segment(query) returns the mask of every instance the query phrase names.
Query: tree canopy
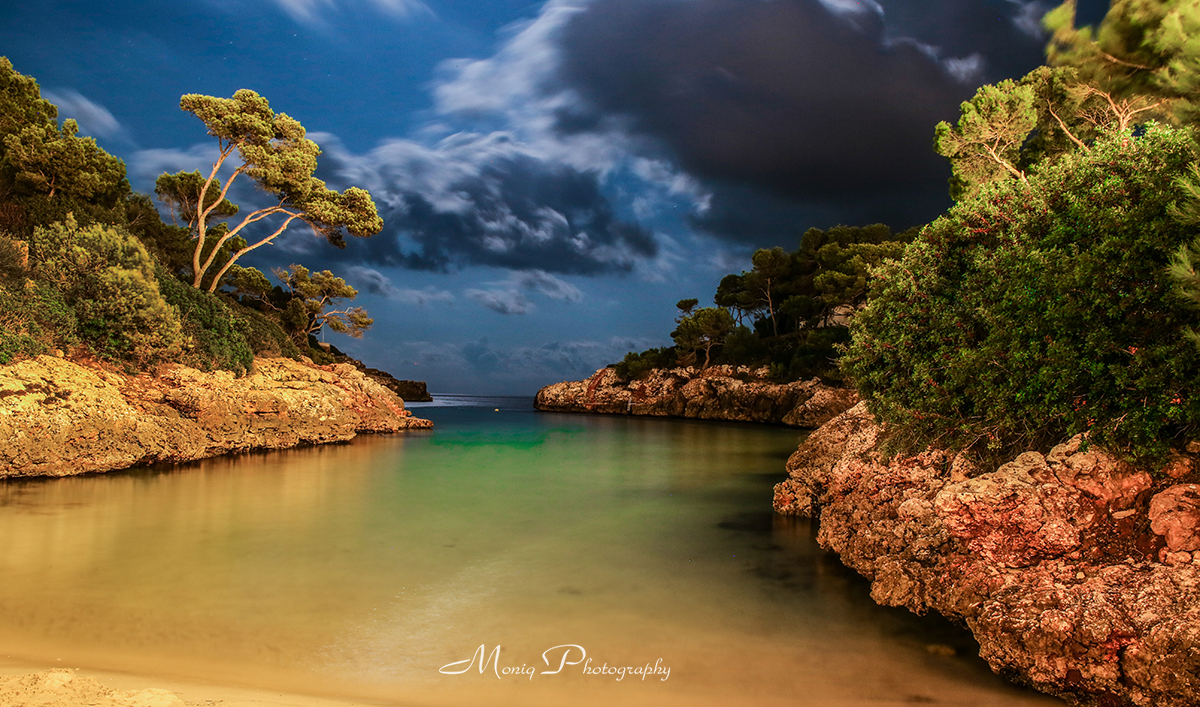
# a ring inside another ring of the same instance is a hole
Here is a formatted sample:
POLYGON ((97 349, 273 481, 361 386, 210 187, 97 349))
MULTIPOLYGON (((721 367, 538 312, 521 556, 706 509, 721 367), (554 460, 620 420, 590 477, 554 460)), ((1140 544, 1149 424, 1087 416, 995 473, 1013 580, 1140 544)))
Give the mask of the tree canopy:
MULTIPOLYGON (((176 361, 200 368, 247 372, 255 354, 298 357, 304 352, 317 361, 330 363, 329 353, 309 347, 308 334, 325 326, 356 337, 372 324, 364 309, 335 306, 358 294, 339 277, 294 266, 287 274, 289 288, 273 287, 258 270, 231 265, 237 256, 254 247, 229 226, 240 210, 226 198, 231 180, 199 171, 161 175, 154 191, 171 215, 167 223, 149 196, 131 193, 122 163, 88 138, 80 137, 75 121, 58 122, 58 108, 42 98, 36 80, 17 73, 7 59, 0 59, 0 363, 57 349, 139 368, 158 361, 176 361), (208 291, 187 285, 211 266, 208 291), (228 275, 236 281, 234 294, 212 292, 228 275), (293 321, 292 340, 282 325, 293 321)), ((244 174, 277 201, 236 224, 261 239, 263 232, 249 226, 272 216, 306 221, 334 244, 344 245, 343 234, 367 236, 382 226, 368 194, 351 189, 339 194, 312 177, 318 151, 295 120, 271 113, 265 101, 240 91, 237 103, 199 97, 186 103, 213 123, 227 168, 235 178, 244 174)))
POLYGON ((93 139, 79 136, 76 121, 68 119, 59 126, 57 107, 40 97, 40 90, 35 80, 17 73, 8 59, 0 56, 0 189, 11 194, 10 199, 38 196, 64 203, 63 215, 77 205, 95 204, 108 208, 116 207, 130 192, 123 162, 99 148, 93 139))
POLYGON ((868 299, 873 269, 886 260, 900 256, 906 243, 916 235, 916 229, 896 234, 887 225, 877 224, 859 227, 838 225, 827 230, 811 228, 804 234, 795 252, 778 247, 753 252, 749 270, 727 275, 720 282, 713 300, 717 307, 698 308, 698 298, 681 299, 676 306, 680 311, 671 347, 650 349, 640 353, 630 352, 617 367, 618 375, 628 378, 639 377, 654 369, 695 363, 703 351, 702 368, 714 363, 760 368, 768 366, 772 376, 780 381, 815 376, 831 381, 842 379, 836 365, 835 346, 848 340, 846 322, 868 299))
POLYGON ((365 238, 382 230, 382 221, 368 192, 353 186, 340 193, 330 189, 314 175, 320 150, 307 136, 302 124, 287 115, 272 111, 267 100, 251 90, 241 89, 228 99, 194 94, 183 95, 180 107, 200 119, 219 143, 219 157, 202 183, 186 174, 173 175, 163 186, 177 213, 193 223, 197 239, 192 264, 194 287, 201 287, 206 273, 217 263, 222 247, 233 239, 248 236, 247 227, 275 216, 282 220, 272 232, 234 250, 209 281, 208 291, 215 291, 230 268, 243 255, 275 240, 298 218, 333 245, 344 248, 344 234, 365 238), (276 203, 250 212, 220 236, 209 241, 210 220, 232 215, 227 197, 232 184, 244 174, 276 203), (234 153, 241 161, 218 191, 220 170, 234 153))
POLYGON ((1194 127, 1200 114, 1200 95, 1197 90, 1200 79, 1200 6, 1193 0, 1113 0, 1099 27, 1076 27, 1076 0, 1068 0, 1044 16, 1044 24, 1053 34, 1046 53, 1051 66, 1073 67, 1078 71, 1080 81, 1111 97, 1115 103, 1141 100, 1146 106, 1157 105, 1177 124, 1194 127))
MULTIPOLYGON (((358 338, 373 325, 373 321, 362 307, 351 307, 335 310, 328 309, 341 301, 355 299, 359 292, 328 270, 312 272, 300 265, 293 264, 287 269, 275 269, 274 273, 291 296, 284 311, 284 320, 302 340, 326 327, 334 331, 358 338)), ((265 277, 260 279, 254 275, 255 270, 241 274, 248 287, 262 288, 265 277)))
POLYGON ((981 87, 971 101, 963 103, 957 125, 941 122, 935 130, 935 149, 952 164, 951 195, 958 201, 974 197, 983 185, 1006 179, 1026 179, 1026 175, 1075 150, 1088 151, 1093 142, 1106 133, 1129 130, 1153 120, 1191 128, 1200 128, 1200 5, 1193 0, 1114 0, 1098 27, 1076 27, 1074 0, 1068 0, 1044 16, 1044 26, 1053 33, 1046 50, 1050 66, 1039 67, 1018 81, 1009 80, 981 87))

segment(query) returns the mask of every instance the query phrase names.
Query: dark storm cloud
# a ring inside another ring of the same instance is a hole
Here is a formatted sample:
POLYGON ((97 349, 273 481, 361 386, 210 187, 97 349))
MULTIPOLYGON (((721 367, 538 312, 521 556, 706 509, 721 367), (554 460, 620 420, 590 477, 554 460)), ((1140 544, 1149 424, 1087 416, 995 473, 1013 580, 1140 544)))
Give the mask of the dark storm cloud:
POLYGON ((568 137, 619 115, 628 131, 665 147, 684 171, 700 179, 713 195, 709 212, 699 211, 696 224, 737 240, 761 242, 761 230, 807 216, 807 222, 792 228, 883 219, 902 227, 928 219, 946 207, 947 164, 930 149, 935 123, 956 117, 958 104, 971 96, 979 83, 1007 75, 1020 75, 1040 62, 1042 41, 1030 19, 1040 14, 1039 6, 1008 0, 893 0, 878 10, 866 2, 802 0, 597 0, 573 16, 561 33, 561 80, 583 99, 556 109, 556 128, 568 137))
POLYGON ((346 152, 332 135, 319 136, 324 150, 321 175, 333 184, 366 186, 375 199, 385 223, 384 232, 365 240, 354 239, 341 257, 362 262, 426 270, 443 271, 475 265, 576 274, 630 271, 638 260, 654 257, 659 247, 649 232, 637 225, 619 220, 601 189, 598 176, 534 154, 502 133, 489 135, 455 134, 431 148, 412 141, 393 140, 360 157, 346 152))
POLYGON ((978 81, 969 87, 972 94, 976 84, 1023 75, 1044 60, 1045 39, 1040 24, 1041 17, 1058 2, 1022 2, 1015 0, 882 0, 888 35, 910 37, 928 46, 936 47, 941 57, 966 57, 977 53, 985 61, 978 81))

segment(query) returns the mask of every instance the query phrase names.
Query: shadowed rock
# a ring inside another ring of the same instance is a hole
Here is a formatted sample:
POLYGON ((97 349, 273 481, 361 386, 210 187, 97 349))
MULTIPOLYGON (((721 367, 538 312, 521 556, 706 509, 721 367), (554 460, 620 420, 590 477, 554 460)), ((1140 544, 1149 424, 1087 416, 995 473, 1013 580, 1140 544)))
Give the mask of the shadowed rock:
POLYGON ((880 604, 906 607, 918 614, 933 610, 970 628, 993 669, 1076 704, 1093 706, 1146 705, 1181 707, 1200 704, 1200 567, 1189 550, 1200 548, 1196 533, 1200 485, 1176 483, 1164 473, 1159 481, 1076 437, 1045 455, 1029 451, 994 470, 980 469, 955 453, 935 449, 887 460, 877 450, 881 430, 862 403, 812 433, 788 462, 789 478, 775 487, 774 507, 779 512, 820 518, 818 542, 872 582, 871 595, 880 604))

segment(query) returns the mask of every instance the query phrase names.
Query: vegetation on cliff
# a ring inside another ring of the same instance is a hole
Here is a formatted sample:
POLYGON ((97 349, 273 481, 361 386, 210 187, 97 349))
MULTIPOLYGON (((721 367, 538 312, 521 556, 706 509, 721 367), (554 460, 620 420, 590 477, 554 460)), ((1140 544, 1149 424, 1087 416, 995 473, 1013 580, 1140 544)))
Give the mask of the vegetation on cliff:
POLYGON ((1195 158, 1186 132, 1152 124, 1136 137, 1128 131, 1107 135, 1022 180, 1008 179, 989 184, 926 229, 899 259, 878 270, 876 295, 852 323, 853 340, 841 362, 878 417, 888 422, 898 439, 1009 452, 1015 448, 1047 448, 1078 432, 1090 431, 1094 441, 1142 455, 1161 455, 1172 437, 1191 432, 1200 421, 1200 351, 1180 333, 1196 316, 1182 299, 1174 295, 1165 269, 1172 254, 1195 236, 1195 228, 1179 222, 1171 208, 1184 194, 1177 180, 1187 175, 1195 158))
POLYGON ((953 165, 952 193, 960 202, 920 234, 899 260, 880 267, 871 300, 855 319, 842 367, 889 429, 894 448, 915 449, 932 443, 994 455, 1032 447, 1043 450, 1075 433, 1088 432, 1091 440, 1140 460, 1162 459, 1170 447, 1194 438, 1200 423, 1200 354, 1184 334, 1197 315, 1173 285, 1167 266, 1175 259, 1177 276, 1198 229, 1194 91, 1187 90, 1200 76, 1200 45, 1188 28, 1200 29, 1200 12, 1192 3, 1115 1, 1099 29, 1075 29, 1070 1, 1046 16, 1054 34, 1048 53, 1055 66, 1039 68, 1023 79, 984 87, 964 105, 958 125, 938 125, 936 147, 953 165))
POLYGON ((382 227, 369 193, 357 188, 335 193, 312 176, 319 150, 295 119, 272 112, 266 100, 251 91, 240 91, 231 99, 186 95, 181 106, 199 117, 220 144, 220 158, 206 177, 197 172, 162 175, 155 193, 171 214, 165 223, 150 197, 131 192, 123 163, 77 133, 74 121, 58 122, 57 107, 42 98, 36 81, 15 71, 8 60, 0 56, 0 364, 58 349, 140 368, 164 361, 179 361, 201 369, 248 370, 254 355, 298 357, 302 353, 319 362, 332 362, 332 355, 312 345, 313 335, 325 327, 359 337, 373 322, 362 308, 334 308, 339 301, 355 299, 357 291, 329 271, 312 271, 297 264, 276 271, 281 284, 273 285, 261 271, 236 265, 236 259, 278 236, 294 220, 304 221, 334 245, 343 245, 343 233, 367 237, 382 227), (240 209, 226 198, 233 181, 243 174, 276 200, 274 204, 250 212, 231 228, 228 222, 240 209), (242 162, 223 183, 216 175, 227 158, 236 153, 242 162), (263 231, 262 220, 278 216, 281 223, 263 231))
POLYGON ((950 192, 958 204, 931 225, 894 236, 885 225, 808 231, 794 254, 779 248, 755 252, 750 270, 722 279, 711 308, 696 309, 697 300, 683 300, 672 347, 629 354, 616 370, 625 379, 673 365, 721 363, 767 365, 779 380, 815 375, 856 385, 887 428, 895 450, 915 450, 933 443, 995 457, 1031 447, 1043 450, 1077 433, 1131 458, 1157 461, 1200 433, 1200 336, 1194 333, 1200 290, 1200 172, 1195 141, 1200 122, 1200 10, 1194 2, 1115 0, 1099 27, 1076 27, 1072 0, 1046 14, 1049 63, 1023 77, 981 87, 955 122, 936 125, 934 148, 951 163, 950 192))
POLYGON ((755 251, 750 270, 723 277, 714 297, 715 307, 696 309, 698 299, 682 300, 672 346, 628 354, 616 369, 621 378, 640 378, 655 368, 716 364, 770 368, 772 378, 780 382, 816 377, 835 383, 843 378, 836 364, 836 345, 848 341, 847 315, 866 301, 871 269, 885 260, 899 256, 905 244, 915 236, 916 230, 895 234, 884 224, 861 227, 837 226, 827 230, 811 228, 802 237, 798 250, 789 253, 780 247, 755 251))

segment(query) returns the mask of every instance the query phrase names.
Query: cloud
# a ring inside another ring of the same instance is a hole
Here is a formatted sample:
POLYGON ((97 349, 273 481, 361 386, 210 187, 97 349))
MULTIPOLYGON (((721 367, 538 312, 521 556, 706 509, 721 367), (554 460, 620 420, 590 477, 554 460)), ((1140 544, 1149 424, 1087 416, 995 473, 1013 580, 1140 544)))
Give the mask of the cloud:
MULTIPOLYGON (((360 4, 362 2, 354 2, 331 0, 273 0, 277 5, 293 19, 300 22, 309 23, 317 21, 322 13, 360 4)), ((380 11, 402 19, 422 15, 433 15, 432 10, 424 3, 419 0, 368 0, 367 4, 380 11)))
POLYGON ((550 0, 535 20, 514 27, 501 49, 488 59, 447 61, 434 91, 439 121, 469 120, 501 126, 542 158, 632 185, 629 209, 645 222, 687 204, 694 226, 734 242, 761 244, 785 242, 809 227, 883 220, 902 227, 927 221, 949 205, 945 184, 950 169, 929 147, 935 123, 958 116, 958 104, 973 93, 975 83, 1021 74, 1040 63, 1043 38, 1035 26, 1040 5, 1016 0, 781 0, 749 3, 742 0, 550 0))
POLYGON ((582 292, 573 285, 544 271, 533 270, 513 273, 507 280, 489 283, 492 287, 488 290, 470 289, 465 292, 466 296, 487 308, 502 314, 526 314, 535 308, 525 292, 537 292, 548 298, 568 302, 577 302, 582 300, 582 292))
POLYGON ((623 358, 626 353, 663 345, 663 341, 641 338, 615 337, 604 340, 556 340, 534 345, 510 347, 497 346, 486 336, 464 343, 407 341, 398 342, 390 354, 392 362, 414 367, 410 374, 428 381, 433 390, 472 390, 477 392, 496 391, 510 394, 514 390, 530 391, 553 382, 586 378, 599 369, 623 358))
POLYGON ((70 87, 51 90, 42 90, 42 97, 59 107, 59 118, 71 118, 76 120, 84 134, 105 138, 120 137, 128 134, 124 127, 107 108, 89 99, 70 87))
POLYGON ((155 180, 164 173, 201 170, 206 176, 219 157, 219 149, 214 142, 197 144, 185 149, 169 148, 142 149, 133 153, 128 163, 127 170, 134 188, 152 193, 155 180))
POLYGON ((453 304, 455 297, 451 292, 437 289, 431 286, 421 289, 408 289, 395 287, 389 278, 377 270, 361 266, 352 266, 346 269, 348 282, 353 286, 364 289, 370 293, 405 304, 424 306, 432 304, 453 304))
POLYGON ((489 290, 469 289, 465 291, 466 296, 486 308, 501 314, 508 315, 516 314, 521 315, 526 314, 533 308, 533 304, 520 292, 516 290, 489 290))
POLYGON ((461 355, 464 361, 477 371, 483 373, 494 373, 500 366, 500 355, 490 349, 487 337, 481 337, 478 341, 463 345, 460 350, 461 355))
POLYGON ((947 70, 959 83, 974 86, 980 83, 980 78, 984 72, 986 61, 982 55, 977 52, 966 57, 947 58, 943 63, 947 70))
POLYGON ((588 274, 631 271, 638 260, 655 256, 658 246, 649 230, 620 219, 604 192, 600 176, 545 158, 506 132, 464 133, 449 135, 430 147, 411 140, 390 139, 364 155, 351 154, 333 135, 313 135, 325 152, 319 176, 336 185, 366 187, 374 197, 386 224, 383 232, 366 241, 354 240, 341 258, 422 270, 445 271, 475 265, 561 273, 588 274))
POLYGON ((1046 32, 1041 23, 1041 19, 1051 8, 1042 2, 1025 2, 1021 0, 1007 0, 1012 4, 1016 6, 1017 10, 1012 20, 1014 26, 1031 37, 1043 42, 1046 38, 1046 32))
POLYGON ((609 0, 595 4, 574 19, 564 33, 564 73, 596 113, 626 115, 634 129, 668 146, 685 171, 700 178, 727 180, 788 196, 840 194, 850 190, 896 188, 940 169, 940 159, 928 149, 933 125, 954 111, 963 94, 957 82, 913 43, 895 43, 884 52, 881 26, 868 32, 843 22, 817 2, 742 3, 735 0, 697 0, 687 3, 652 0, 609 0))
POLYGON ((515 273, 513 279, 514 286, 521 289, 534 290, 550 298, 571 302, 579 302, 582 298, 582 293, 578 288, 563 280, 540 270, 515 273))

